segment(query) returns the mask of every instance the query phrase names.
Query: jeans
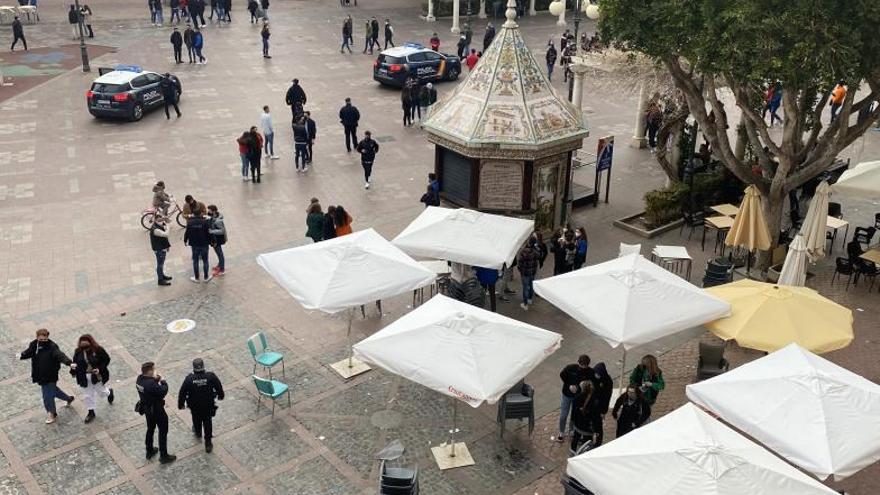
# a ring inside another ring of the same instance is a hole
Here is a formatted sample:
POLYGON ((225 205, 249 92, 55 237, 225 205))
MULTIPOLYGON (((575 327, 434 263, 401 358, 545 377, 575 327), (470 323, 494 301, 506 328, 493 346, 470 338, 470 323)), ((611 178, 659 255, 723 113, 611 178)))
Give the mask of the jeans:
POLYGON ((262 46, 263 56, 266 57, 268 56, 269 48, 269 39, 267 38, 262 38, 262 46))
POLYGON ((243 178, 248 178, 249 162, 248 155, 245 153, 240 153, 241 165, 241 174, 243 178))
POLYGON ((534 296, 534 292, 533 287, 534 276, 527 276, 521 274, 522 288, 522 298, 524 304, 530 304, 534 296))
POLYGON ((366 162, 368 161, 362 161, 362 166, 364 171, 365 181, 369 183, 371 175, 373 165, 373 161, 366 162))
POLYGON ((832 103, 831 106, 831 121, 835 120, 840 109, 842 105, 836 103, 832 103))
POLYGON ((156 272, 158 280, 161 281, 165 279, 164 269, 164 265, 167 254, 167 251, 163 249, 163 250, 154 251, 156 259, 156 272))
POLYGON ((193 63, 195 59, 195 53, 196 53, 193 47, 189 45, 187 45, 188 61, 189 63, 193 63))
POLYGON ((559 428, 560 436, 564 436, 568 425, 568 417, 570 412, 573 407, 575 397, 568 397, 563 394, 562 396, 559 423, 559 428))
POLYGON ((343 35, 342 39, 342 43, 340 48, 340 52, 343 52, 346 47, 349 51, 349 53, 351 53, 351 49, 349 43, 349 38, 347 35, 343 35))
POLYGON ((264 148, 264 153, 268 156, 274 156, 274 132, 269 133, 264 134, 265 139, 264 148))
POLYGON ((155 13, 156 23, 159 24, 163 24, 164 20, 163 17, 163 13, 162 9, 156 9, 155 13))
POLYGON ((173 22, 176 17, 178 25, 180 22, 180 16, 179 9, 177 8, 171 8, 171 14, 170 18, 169 23, 173 22))
POLYGON ((548 63, 547 66, 548 76, 548 80, 551 80, 552 78, 552 74, 554 66, 553 64, 548 63))
POLYGON ((205 62, 206 59, 203 57, 202 52, 202 47, 195 47, 193 48, 197 57, 200 62, 205 62))
POLYGON ((213 247, 215 253, 218 259, 218 267, 221 272, 225 271, 225 258, 223 250, 221 244, 217 243, 213 247))
POLYGON ((307 143, 295 143, 295 166, 297 170, 300 170, 300 158, 302 158, 302 164, 304 168, 308 158, 308 154, 307 143))
POLYGON ((395 46, 391 37, 387 37, 385 38, 384 49, 387 49, 389 44, 393 47, 395 47, 395 46))
POLYGON ((202 260, 203 266, 204 278, 207 279, 209 271, 208 250, 208 246, 191 246, 192 255, 193 271, 195 279, 199 280, 199 260, 202 260))
POLYGON ((356 148, 357 145, 356 126, 344 126, 344 134, 347 151, 351 151, 352 148, 356 148))
POLYGON ((182 47, 180 46, 174 45, 173 48, 174 58, 176 63, 182 62, 182 47))
POLYGON ((52 414, 56 414, 55 399, 59 399, 63 401, 70 401, 71 397, 69 396, 58 387, 56 382, 41 384, 41 390, 44 407, 46 411, 52 414))
POLYGON ((160 409, 158 414, 155 412, 145 415, 147 427, 145 442, 146 452, 151 453, 154 443, 154 433, 157 426, 159 431, 158 439, 160 456, 165 458, 168 454, 167 447, 168 423, 168 417, 164 409, 160 409))

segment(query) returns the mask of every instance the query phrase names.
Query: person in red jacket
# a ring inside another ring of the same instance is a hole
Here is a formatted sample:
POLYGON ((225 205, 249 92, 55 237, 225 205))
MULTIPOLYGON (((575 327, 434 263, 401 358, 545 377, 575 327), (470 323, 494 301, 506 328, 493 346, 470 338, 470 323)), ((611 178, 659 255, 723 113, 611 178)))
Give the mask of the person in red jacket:
POLYGON ((430 39, 430 46, 433 51, 439 51, 440 44, 440 40, 437 33, 435 32, 430 39))
POLYGON ((479 60, 479 56, 476 51, 476 49, 471 49, 470 54, 466 58, 466 64, 470 70, 474 70, 473 69, 479 60))

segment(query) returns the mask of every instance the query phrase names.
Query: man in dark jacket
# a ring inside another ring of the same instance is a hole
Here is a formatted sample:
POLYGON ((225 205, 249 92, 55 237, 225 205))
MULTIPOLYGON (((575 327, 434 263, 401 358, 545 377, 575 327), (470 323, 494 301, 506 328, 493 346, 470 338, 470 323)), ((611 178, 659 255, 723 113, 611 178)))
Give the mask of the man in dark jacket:
POLYGON ((351 152, 352 147, 356 147, 358 142, 356 132, 358 124, 360 118, 360 114, 357 108, 351 104, 351 98, 345 98, 345 105, 340 109, 339 114, 340 121, 344 127, 344 136, 347 152, 351 152))
POLYGON ((627 387, 626 393, 620 396, 616 401, 612 411, 612 417, 617 420, 616 439, 641 426, 650 417, 651 411, 650 405, 645 401, 640 390, 637 386, 631 385, 627 387))
POLYGON ((156 272, 159 286, 167 286, 171 284, 172 277, 164 274, 164 264, 170 245, 167 229, 165 225, 165 219, 158 215, 154 219, 153 225, 149 232, 151 248, 154 252, 156 259, 156 272))
POLYGON ((483 53, 487 50, 494 38, 496 33, 496 31, 492 23, 488 23, 484 36, 483 45, 483 53))
POLYGON ((317 130, 316 126, 316 122, 312 119, 309 110, 304 113, 305 118, 305 122, 308 134, 308 154, 306 163, 311 164, 313 160, 313 146, 316 135, 317 130))
POLYGON ((195 283, 199 283, 199 260, 203 261, 204 282, 207 283, 213 278, 209 273, 208 247, 210 243, 209 226, 208 222, 204 217, 204 212, 198 209, 187 221, 187 226, 184 235, 184 244, 191 247, 192 255, 193 271, 194 275, 190 280, 195 283))
POLYGON ((365 189, 369 189, 371 184, 371 174, 374 161, 379 148, 379 146, 377 142, 371 138, 371 131, 365 131, 365 138, 357 144, 356 151, 361 154, 361 160, 365 178, 365 189))
POLYGON ((527 310, 532 303, 533 295, 533 283, 538 267, 538 253, 535 251, 530 243, 526 243, 517 255, 517 267, 520 273, 522 282, 522 302, 520 305, 522 309, 527 310))
POLYGON ((27 42, 25 38, 22 25, 18 16, 15 16, 12 25, 13 36, 14 38, 11 47, 12 52, 20 39, 23 43, 23 45, 26 52, 28 50, 27 46, 27 42))
POLYGON ((580 355, 576 364, 568 364, 560 373, 560 379, 563 381, 561 406, 559 422, 559 434, 556 439, 559 443, 563 441, 568 429, 568 418, 576 397, 579 391, 579 384, 586 380, 594 381, 593 371, 589 366, 591 358, 587 355, 580 355))
POLYGON ((70 358, 65 355, 54 342, 49 339, 49 331, 44 328, 36 330, 36 339, 32 341, 26 349, 20 353, 20 360, 31 359, 31 373, 32 381, 41 387, 43 403, 48 416, 44 423, 53 424, 57 416, 55 404, 55 398, 66 402, 68 406, 74 401, 74 397, 68 395, 57 386, 59 370, 62 363, 75 369, 70 358))
POLYGON ((294 138, 295 156, 295 167, 297 172, 304 172, 308 170, 308 147, 310 139, 307 125, 303 116, 292 123, 292 129, 294 138), (302 162, 302 168, 300 165, 300 159, 302 162))
POLYGON ((393 47, 395 46, 393 42, 393 28, 391 24, 390 25, 390 20, 386 18, 384 22, 384 36, 385 38, 384 49, 387 49, 389 44, 393 47))
POLYGON ((73 34, 73 39, 78 39, 80 36, 79 24, 80 20, 80 12, 76 9, 75 5, 71 4, 68 13, 68 21, 71 26, 73 34))
POLYGON ((204 0, 190 0, 189 4, 190 13, 192 22, 197 26, 206 27, 206 23, 203 15, 205 8, 205 4, 204 0))
POLYGON ((206 372, 203 360, 199 358, 193 360, 193 372, 188 375, 181 386, 178 396, 178 409, 182 410, 185 406, 190 409, 193 422, 193 432, 196 437, 201 437, 204 429, 204 445, 207 453, 212 453, 212 419, 216 411, 215 398, 222 401, 225 396, 220 379, 212 372, 206 372))
POLYGON ((194 32, 192 28, 188 22, 186 28, 183 34, 183 41, 187 48, 188 54, 188 63, 194 63, 195 57, 195 52, 193 47, 194 39, 194 32))
POLYGON ((303 109, 302 107, 306 104, 307 98, 305 92, 299 84, 299 79, 293 79, 291 87, 287 91, 285 99, 287 105, 291 107, 293 119, 295 122, 302 115, 303 109))
POLYGON ((343 23, 342 30, 342 43, 340 49, 340 53, 344 53, 344 49, 348 49, 350 54, 352 52, 350 46, 351 43, 353 43, 352 32, 352 20, 350 16, 347 16, 343 23))
POLYGON ((163 95, 164 109, 167 119, 170 119, 169 107, 173 107, 178 118, 182 115, 177 104, 177 88, 169 73, 166 72, 159 86, 162 94, 163 95))
POLYGON ((378 50, 380 45, 378 40, 379 38, 379 24, 374 15, 370 20, 371 28, 371 51, 374 44, 378 50))
POLYGON ((167 450, 168 418, 164 408, 165 404, 164 399, 168 392, 168 386, 162 376, 155 372, 155 363, 147 362, 141 366, 142 372, 136 379, 136 387, 139 397, 138 412, 146 417, 147 431, 145 440, 146 454, 146 459, 152 459, 158 452, 160 456, 160 463, 165 464, 175 461, 176 456, 169 454, 167 450), (154 448, 154 434, 158 426, 159 448, 154 448))
POLYGON ((182 63, 182 52, 183 38, 177 27, 174 27, 172 33, 170 37, 170 41, 173 46, 174 59, 176 64, 182 63))

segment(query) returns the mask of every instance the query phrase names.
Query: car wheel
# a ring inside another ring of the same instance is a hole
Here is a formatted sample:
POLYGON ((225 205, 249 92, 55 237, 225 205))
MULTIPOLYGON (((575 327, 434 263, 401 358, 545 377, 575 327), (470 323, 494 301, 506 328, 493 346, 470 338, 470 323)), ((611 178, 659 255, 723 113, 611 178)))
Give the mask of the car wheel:
POLYGON ((142 119, 143 115, 143 111, 144 111, 142 103, 136 103, 132 109, 131 118, 132 121, 138 121, 142 119))
POLYGON ((447 72, 447 80, 453 81, 458 79, 459 74, 459 70, 455 68, 450 68, 447 72))

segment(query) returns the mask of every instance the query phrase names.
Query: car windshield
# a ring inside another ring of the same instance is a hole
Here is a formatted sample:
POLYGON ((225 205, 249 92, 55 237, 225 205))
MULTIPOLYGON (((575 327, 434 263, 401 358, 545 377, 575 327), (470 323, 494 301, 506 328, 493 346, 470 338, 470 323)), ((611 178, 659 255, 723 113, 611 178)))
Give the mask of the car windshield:
POLYGON ((92 91, 96 93, 113 94, 125 92, 128 88, 127 89, 127 84, 117 84, 97 83, 93 83, 92 87, 92 91))
POLYGON ((380 54, 378 60, 379 64, 402 64, 406 62, 403 58, 390 56, 380 54))

